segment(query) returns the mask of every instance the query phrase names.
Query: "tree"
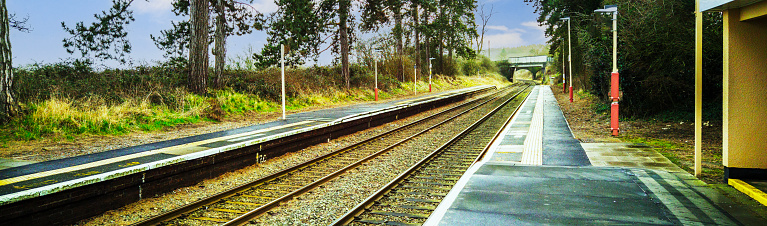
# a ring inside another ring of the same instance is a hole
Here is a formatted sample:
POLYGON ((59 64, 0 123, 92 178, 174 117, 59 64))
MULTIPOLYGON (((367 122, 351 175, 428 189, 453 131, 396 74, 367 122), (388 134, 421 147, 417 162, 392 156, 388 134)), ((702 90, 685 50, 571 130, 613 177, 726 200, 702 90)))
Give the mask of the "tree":
POLYGON ((127 33, 125 26, 134 20, 132 13, 128 8, 134 0, 113 0, 113 7, 108 11, 102 11, 102 13, 93 16, 98 20, 87 27, 81 22, 76 23, 75 28, 68 28, 64 22, 60 23, 65 32, 69 33, 71 37, 64 39, 63 44, 68 53, 72 54, 76 51, 80 52, 83 58, 91 54, 98 59, 107 60, 119 60, 122 64, 126 62, 125 55, 131 52, 131 47, 130 43, 127 39, 127 33))
MULTIPOLYGON (((215 26, 210 27, 213 38, 209 40, 215 43, 213 51, 215 59, 214 75, 212 79, 212 87, 219 88, 225 64, 226 54, 226 38, 231 35, 242 35, 251 33, 254 30, 263 30, 262 14, 249 5, 253 0, 242 1, 224 0, 211 0, 209 1, 213 8, 211 12, 215 14, 215 26)), ((170 57, 174 60, 185 61, 186 52, 189 47, 190 33, 190 27, 189 20, 179 21, 180 22, 171 21, 173 28, 166 30, 162 30, 159 36, 150 35, 157 47, 166 52, 165 56, 170 57)), ((173 3, 173 12, 178 16, 189 16, 190 0, 175 0, 173 3)))
POLYGON ((347 25, 351 17, 350 16, 351 0, 338 0, 338 15, 339 25, 338 29, 340 45, 340 49, 342 68, 342 74, 345 79, 347 89, 350 88, 349 56, 350 42, 349 34, 351 27, 347 25))
POLYGON ((190 25, 191 30, 190 37, 189 70, 188 83, 189 89, 193 92, 202 95, 206 93, 206 82, 208 74, 208 38, 209 0, 191 0, 190 11, 190 25))
POLYGON ((215 55, 214 77, 213 82, 214 88, 218 88, 220 85, 220 80, 223 75, 223 70, 225 65, 226 47, 225 49, 226 35, 226 12, 224 2, 224 0, 217 0, 216 9, 216 21, 215 42, 215 46, 213 50, 213 54, 215 55))
POLYGON ((289 50, 286 54, 286 64, 291 65, 303 64, 306 58, 316 58, 319 53, 319 47, 322 42, 321 36, 327 29, 325 25, 329 16, 321 11, 316 3, 311 0, 279 0, 275 2, 278 6, 278 10, 271 15, 266 31, 268 36, 267 41, 260 53, 255 53, 253 56, 257 68, 264 68, 280 64, 280 44, 287 46, 289 50))
POLYGON ((502 48, 501 52, 499 53, 499 57, 501 60, 505 60, 507 58, 508 54, 505 48, 502 48))
POLYGON ((13 86, 13 78, 14 76, 12 66, 12 56, 10 38, 9 34, 10 34, 11 21, 9 20, 9 16, 6 5, 6 0, 0 0, 0 70, 2 74, 0 77, 0 122, 6 122, 19 114, 19 106, 14 95, 13 86))
POLYGON ((403 21, 403 16, 402 9, 406 2, 403 0, 368 0, 363 2, 362 17, 362 29, 368 31, 376 31, 385 24, 389 24, 392 20, 394 21, 391 36, 393 36, 396 55, 398 59, 400 67, 397 70, 397 77, 404 81, 404 67, 402 58, 403 52, 403 36, 404 32, 403 21))
POLYGON ((320 9, 320 14, 324 15, 325 20, 322 20, 323 24, 320 26, 336 27, 335 31, 330 35, 333 37, 333 51, 338 54, 341 62, 342 75, 345 79, 346 87, 350 87, 349 54, 354 38, 354 29, 353 31, 354 18, 351 12, 351 0, 323 0, 320 9), (332 21, 334 17, 337 21, 332 21))
MULTIPOLYGON (((481 28, 480 32, 479 39, 476 40, 477 48, 477 52, 482 52, 484 40, 484 36, 486 32, 486 28, 487 24, 492 16, 494 12, 494 7, 495 6, 491 5, 490 12, 486 14, 485 11, 485 5, 483 4, 480 9, 480 14, 479 14, 481 21, 481 28)), ((501 57, 505 59, 505 56, 501 57)))

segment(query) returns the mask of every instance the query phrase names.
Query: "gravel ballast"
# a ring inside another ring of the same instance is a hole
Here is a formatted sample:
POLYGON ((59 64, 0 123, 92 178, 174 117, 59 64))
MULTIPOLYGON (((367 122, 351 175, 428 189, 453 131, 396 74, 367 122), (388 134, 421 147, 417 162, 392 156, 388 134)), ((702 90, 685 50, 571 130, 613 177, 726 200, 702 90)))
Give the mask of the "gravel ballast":
MULTIPOLYGON (((270 159, 265 162, 219 176, 213 179, 206 180, 196 185, 177 189, 172 192, 139 201, 116 210, 111 210, 99 216, 81 221, 76 225, 125 225, 135 223, 139 221, 179 207, 248 182, 271 174, 341 148, 358 142, 419 119, 424 118, 458 104, 454 103, 448 106, 438 108, 387 124, 355 133, 298 151, 270 159)), ((370 185, 363 185, 372 188, 377 188, 375 184, 370 185)))

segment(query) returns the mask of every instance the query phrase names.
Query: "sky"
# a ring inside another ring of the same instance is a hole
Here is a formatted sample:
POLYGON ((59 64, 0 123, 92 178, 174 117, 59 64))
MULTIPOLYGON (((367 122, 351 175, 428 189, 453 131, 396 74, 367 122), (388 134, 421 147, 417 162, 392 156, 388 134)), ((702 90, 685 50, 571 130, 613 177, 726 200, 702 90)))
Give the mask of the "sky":
MULTIPOLYGON (((13 29, 10 34, 14 66, 18 67, 38 63, 56 63, 68 58, 78 58, 80 53, 68 54, 62 44, 62 40, 68 37, 61 27, 62 21, 71 28, 76 23, 82 21, 87 25, 95 21, 94 15, 110 8, 113 2, 106 0, 7 0, 8 12, 16 14, 17 18, 28 18, 27 26, 31 28, 31 32, 25 33, 13 29)), ((513 47, 534 44, 544 44, 546 40, 543 30, 535 21, 537 17, 532 6, 520 0, 479 0, 478 5, 485 5, 486 13, 492 5, 494 11, 486 28, 485 43, 489 42, 490 48, 513 47)), ((171 22, 185 19, 174 15, 171 11, 171 0, 137 0, 131 5, 135 21, 127 25, 128 39, 132 46, 132 51, 128 56, 131 63, 121 64, 114 61, 100 61, 96 63, 109 67, 126 67, 157 62, 164 59, 163 52, 156 47, 150 38, 149 34, 159 35, 160 31, 172 27, 171 22)), ((245 36, 230 36, 227 40, 227 58, 248 56, 250 51, 258 51, 264 46, 267 36, 264 31, 257 31, 245 36)), ((252 5, 262 13, 267 14, 278 10, 273 0, 254 0, 252 5)), ((318 64, 327 65, 332 61, 332 55, 322 54, 318 64)), ((477 13, 477 25, 481 24, 477 13)), ((375 34, 366 34, 360 36, 367 37, 375 34)))

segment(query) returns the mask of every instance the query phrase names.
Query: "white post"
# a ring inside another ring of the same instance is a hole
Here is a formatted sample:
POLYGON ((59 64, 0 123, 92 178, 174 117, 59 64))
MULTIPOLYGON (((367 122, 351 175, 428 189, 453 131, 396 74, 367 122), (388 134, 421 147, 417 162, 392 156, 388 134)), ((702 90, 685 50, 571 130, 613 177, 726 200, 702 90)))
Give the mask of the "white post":
POLYGON ((490 48, 489 39, 487 42, 487 50, 488 58, 490 58, 490 48))
POLYGON ((285 83, 284 54, 284 46, 285 45, 281 44, 281 70, 282 96, 281 100, 282 104, 282 120, 286 120, 285 95, 285 83))
POLYGON ((378 96, 377 79, 377 56, 374 56, 374 62, 375 78, 375 82, 374 95, 375 101, 378 101, 378 96))
POLYGON ((618 13, 617 8, 616 10, 613 14, 612 26, 613 34, 613 72, 618 72, 617 63, 617 15, 618 13))
POLYGON ((432 84, 431 80, 432 74, 432 65, 431 60, 436 59, 434 58, 429 58, 429 92, 432 92, 432 84))
POLYGON ((414 66, 414 86, 413 84, 414 88, 414 95, 417 95, 417 69, 416 71, 417 66, 415 64, 414 66))
POLYGON ((375 77, 374 81, 375 81, 374 85, 375 83, 375 87, 376 91, 378 89, 377 86, 377 60, 378 59, 374 60, 374 65, 375 77))

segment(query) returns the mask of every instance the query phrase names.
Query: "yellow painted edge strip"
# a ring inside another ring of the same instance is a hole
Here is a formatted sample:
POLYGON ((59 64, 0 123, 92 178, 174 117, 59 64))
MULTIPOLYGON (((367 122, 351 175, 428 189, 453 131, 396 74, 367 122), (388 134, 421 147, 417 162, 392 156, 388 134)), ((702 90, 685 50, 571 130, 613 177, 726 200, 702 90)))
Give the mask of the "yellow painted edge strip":
POLYGON ((738 179, 728 179, 728 184, 732 186, 736 189, 749 196, 757 201, 763 205, 767 206, 767 194, 766 194, 762 191, 743 181, 738 179))
POLYGON ((135 158, 137 158, 159 153, 196 146, 203 144, 211 143, 223 140, 227 140, 236 137, 248 136, 248 135, 270 131, 284 128, 299 125, 310 123, 314 121, 302 121, 295 123, 289 124, 260 130, 237 134, 200 141, 174 146, 148 151, 107 159, 79 165, 52 170, 35 173, 6 179, 0 180, 0 186, 43 177, 94 167, 113 163, 135 158))

